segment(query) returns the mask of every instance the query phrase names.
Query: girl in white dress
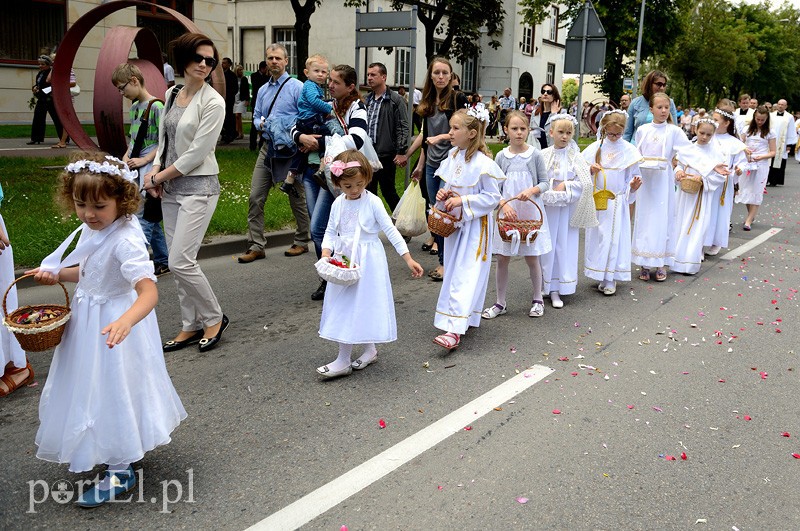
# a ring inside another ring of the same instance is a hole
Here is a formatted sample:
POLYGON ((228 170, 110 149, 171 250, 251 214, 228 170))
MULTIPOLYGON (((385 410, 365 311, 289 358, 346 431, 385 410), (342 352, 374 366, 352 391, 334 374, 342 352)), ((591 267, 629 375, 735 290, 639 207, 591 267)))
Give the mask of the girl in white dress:
POLYGON ((635 145, 644 158, 640 165, 642 184, 636 195, 635 223, 633 229, 633 239, 631 252, 633 263, 640 266, 639 279, 647 282, 651 277, 651 269, 655 269, 655 281, 664 282, 667 277, 666 268, 671 266, 674 257, 675 243, 669 238, 675 207, 674 177, 672 161, 679 148, 689 146, 690 142, 679 127, 671 123, 670 106, 672 101, 666 94, 659 92, 650 97, 650 108, 654 120, 639 127, 635 134, 635 145))
POLYGON ((444 209, 461 218, 455 231, 444 239, 445 255, 443 284, 437 302, 434 325, 445 332, 434 339, 435 343, 448 350, 455 349, 460 343, 460 337, 470 326, 479 327, 488 282, 491 263, 492 242, 495 231, 492 214, 500 200, 499 182, 505 180, 505 174, 490 157, 484 141, 484 121, 462 109, 454 113, 450 120, 450 142, 454 146, 435 173, 446 183, 436 194, 436 201, 444 204, 444 209))
POLYGON ((634 145, 622 139, 627 113, 616 109, 606 113, 601 120, 602 136, 583 151, 583 157, 590 165, 590 170, 594 178, 595 191, 605 189, 614 196, 607 201, 607 210, 597 210, 599 226, 586 229, 585 242, 585 262, 584 273, 588 278, 599 280, 598 290, 608 296, 616 294, 616 281, 629 281, 631 277, 631 229, 629 204, 635 200, 635 193, 642 183, 639 167, 642 157, 634 145))
POLYGON ((696 193, 688 193, 679 188, 676 193, 677 197, 674 223, 672 223, 672 237, 675 242, 675 255, 672 270, 687 274, 693 274, 699 271, 703 257, 703 244, 710 221, 710 204, 715 195, 716 190, 722 186, 729 172, 727 168, 727 156, 714 138, 717 127, 716 122, 709 118, 702 118, 695 123, 697 144, 679 150, 675 176, 675 180, 678 184, 689 179, 702 182, 702 189, 696 193))
POLYGON ((420 278, 425 271, 411 256, 403 238, 394 226, 380 198, 365 189, 373 177, 372 166, 358 150, 347 150, 338 155, 330 167, 333 184, 343 192, 334 200, 322 244, 321 260, 326 260, 334 255, 344 257, 359 265, 362 271, 360 279, 354 284, 347 286, 327 282, 319 332, 320 337, 339 343, 338 357, 332 362, 317 368, 317 373, 327 379, 351 374, 353 369, 362 370, 377 360, 376 343, 387 343, 397 340, 394 301, 385 252, 378 233, 383 231, 395 249, 405 261, 415 278, 420 278), (354 344, 364 344, 364 352, 357 360, 351 361, 354 344))
POLYGON ((82 159, 68 165, 60 178, 59 201, 84 223, 34 271, 37 282, 50 285, 60 281, 77 282, 71 306, 72 317, 67 323, 61 343, 56 348, 39 406, 40 426, 36 436, 37 458, 67 464, 72 472, 87 472, 100 463, 109 465, 105 478, 80 496, 77 503, 85 507, 96 507, 135 487, 136 479, 131 463, 141 460, 146 452, 170 442, 170 434, 187 415, 166 370, 154 308, 158 300, 153 265, 149 258, 144 235, 135 215, 140 198, 136 184, 139 175, 118 159, 84 152, 82 159), (80 237, 74 251, 62 260, 62 256, 78 232, 80 237))
POLYGON ((715 137, 726 157, 726 163, 732 173, 727 176, 723 185, 717 188, 709 202, 709 213, 710 219, 704 242, 705 254, 713 256, 718 254, 721 248, 728 247, 731 217, 734 201, 734 187, 748 162, 745 152, 746 145, 740 141, 735 132, 735 106, 730 100, 724 99, 718 103, 712 116, 717 125, 715 137))
POLYGON ((542 194, 552 245, 552 251, 540 257, 544 283, 544 291, 549 293, 553 308, 563 308, 564 303, 560 296, 575 294, 577 283, 580 228, 593 227, 599 225, 592 196, 593 183, 588 164, 581 155, 580 150, 572 139, 578 123, 573 116, 561 114, 551 122, 550 136, 553 140, 553 145, 541 151, 550 184, 550 190, 542 194))
POLYGON ((532 306, 529 312, 529 317, 541 317, 544 312, 542 293, 542 272, 538 258, 552 249, 546 216, 540 195, 550 188, 545 167, 540 152, 526 143, 529 132, 528 117, 520 111, 512 111, 507 114, 504 126, 505 135, 509 140, 509 145, 498 154, 495 161, 507 177, 501 186, 502 198, 500 220, 542 220, 542 226, 533 242, 522 240, 518 234, 511 243, 501 240, 499 233, 494 234, 493 247, 493 254, 497 255, 496 282, 497 302, 483 311, 482 318, 492 319, 507 312, 506 295, 509 265, 512 256, 524 256, 528 266, 533 289, 532 306))
MULTIPOLYGON (((27 360, 26 355, 13 334, 4 326, 0 326, 0 359, 3 372, 0 376, 0 397, 6 396, 20 388, 31 383, 34 378, 34 372, 27 360)), ((0 216, 0 289, 4 290, 15 280, 13 252, 7 234, 7 230, 2 216, 0 216)), ((15 285, 8 292, 6 304, 9 313, 17 309, 17 291, 15 285)), ((0 187, 0 201, 2 201, 3 195, 2 187, 0 187)))
POLYGON ((769 110, 763 106, 759 106, 754 113, 753 119, 742 138, 747 147, 745 151, 748 158, 748 162, 755 163, 750 165, 748 173, 739 179, 739 192, 734 201, 745 204, 747 209, 747 216, 743 226, 743 230, 750 231, 761 203, 769 172, 770 162, 776 153, 776 134, 771 131, 769 110))

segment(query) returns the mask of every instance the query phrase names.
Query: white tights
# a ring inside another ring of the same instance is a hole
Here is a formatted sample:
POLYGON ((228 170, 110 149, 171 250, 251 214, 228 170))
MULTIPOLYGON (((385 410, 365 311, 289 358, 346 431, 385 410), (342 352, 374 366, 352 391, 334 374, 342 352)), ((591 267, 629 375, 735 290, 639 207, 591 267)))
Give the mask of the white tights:
MULTIPOLYGON (((506 295, 510 257, 501 255, 497 255, 496 283, 497 293, 497 304, 506 307, 506 295)), ((525 259, 528 266, 533 289, 533 300, 542 300, 542 273, 540 263, 538 256, 526 256, 525 259)))

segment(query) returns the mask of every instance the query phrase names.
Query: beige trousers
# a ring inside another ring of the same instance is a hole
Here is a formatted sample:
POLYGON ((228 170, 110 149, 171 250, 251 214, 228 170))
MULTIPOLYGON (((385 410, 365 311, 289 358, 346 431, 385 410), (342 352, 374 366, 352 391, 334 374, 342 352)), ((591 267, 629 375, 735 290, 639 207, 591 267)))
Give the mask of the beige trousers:
POLYGON ((195 331, 212 326, 220 322, 223 314, 217 299, 208 281, 197 262, 197 255, 220 195, 205 196, 201 195, 177 195, 165 193, 162 198, 162 205, 164 229, 169 252, 169 268, 173 273, 179 297, 183 331, 195 331))

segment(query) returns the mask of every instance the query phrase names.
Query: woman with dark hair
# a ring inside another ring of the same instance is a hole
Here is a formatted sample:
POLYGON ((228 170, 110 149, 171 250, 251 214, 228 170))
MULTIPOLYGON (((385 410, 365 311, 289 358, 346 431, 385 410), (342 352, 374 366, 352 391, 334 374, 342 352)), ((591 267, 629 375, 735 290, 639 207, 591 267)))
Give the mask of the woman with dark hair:
POLYGON ((45 139, 46 120, 47 114, 49 114, 56 128, 59 139, 61 139, 63 131, 61 122, 56 112, 52 96, 50 80, 50 76, 53 60, 49 55, 41 55, 38 59, 39 72, 37 73, 35 83, 32 87, 32 91, 36 101, 33 118, 31 132, 31 140, 26 144, 30 145, 41 144, 45 139))
POLYGON ((549 131, 551 122, 554 116, 565 111, 562 107, 559 92, 555 85, 546 83, 542 85, 540 92, 539 102, 537 107, 530 119, 530 131, 528 144, 534 145, 544 149, 553 144, 549 131))
MULTIPOLYGON (((664 92, 668 81, 667 75, 658 70, 652 70, 642 81, 640 87, 640 95, 632 101, 627 111, 628 115, 623 139, 631 143, 635 137, 636 130, 643 124, 652 122, 653 117, 650 111, 650 100, 653 94, 664 92)), ((670 97, 670 116, 673 124, 678 125, 677 112, 674 101, 670 97)))
MULTIPOLYGON (((367 137, 367 111, 358 91, 357 72, 349 65, 337 65, 331 70, 328 86, 331 97, 335 118, 327 123, 330 134, 337 133, 344 138, 344 143, 360 151, 367 137)), ((334 198, 332 191, 325 187, 319 186, 311 176, 319 168, 310 166, 304 175, 308 207, 311 215, 311 236, 314 243, 317 259, 321 257, 322 243, 334 198)), ((324 152, 327 136, 323 135, 302 134, 293 127, 291 133, 301 151, 308 153, 320 150, 324 152)), ((312 295, 312 300, 323 300, 327 283, 323 279, 318 288, 312 295)))
POLYGON ((169 267, 173 274, 178 290, 182 322, 182 331, 162 346, 165 352, 178 350, 199 342, 199 351, 204 352, 216 347, 229 323, 207 279, 197 263, 197 254, 219 199, 220 187, 218 176, 219 169, 214 153, 225 116, 225 102, 221 95, 205 81, 219 62, 219 53, 211 40, 203 34, 186 33, 170 43, 178 72, 184 76, 185 85, 169 88, 165 96, 166 107, 159 128, 159 145, 152 170, 144 178, 144 188, 153 195, 162 198, 164 230, 169 250, 169 267))
MULTIPOLYGON (((423 121, 422 133, 416 137, 406 154, 409 158, 416 150, 422 147, 422 152, 411 177, 418 181, 425 179, 423 190, 427 191, 428 202, 432 204, 441 185, 441 180, 435 173, 451 147, 449 136, 450 127, 449 122, 450 118, 455 111, 465 107, 468 103, 464 94, 453 89, 451 81, 453 74, 452 65, 446 58, 436 57, 430 61, 426 76, 422 99, 417 110, 423 121)), ((431 236, 422 248, 439 257, 439 266, 428 274, 436 282, 443 280, 444 249, 442 236, 431 236)))

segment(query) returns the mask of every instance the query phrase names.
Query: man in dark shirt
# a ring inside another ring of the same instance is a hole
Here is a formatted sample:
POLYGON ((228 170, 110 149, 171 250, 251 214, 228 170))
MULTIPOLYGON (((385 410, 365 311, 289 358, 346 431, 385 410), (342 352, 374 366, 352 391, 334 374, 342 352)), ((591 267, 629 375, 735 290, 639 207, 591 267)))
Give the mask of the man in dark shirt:
MULTIPOLYGON (((252 73, 250 77, 251 91, 251 101, 253 108, 255 104, 257 98, 258 90, 271 78, 267 72, 267 65, 266 61, 261 61, 258 70, 252 73)), ((250 130, 249 145, 251 151, 254 151, 260 147, 260 144, 263 140, 258 133, 258 131, 255 127, 251 126, 250 130)))
POLYGON ((233 109, 237 93, 239 89, 238 79, 233 71, 231 70, 232 62, 230 58, 224 57, 221 63, 225 80, 226 91, 225 92, 225 118, 221 135, 222 143, 227 144, 231 143, 237 136, 233 109))

